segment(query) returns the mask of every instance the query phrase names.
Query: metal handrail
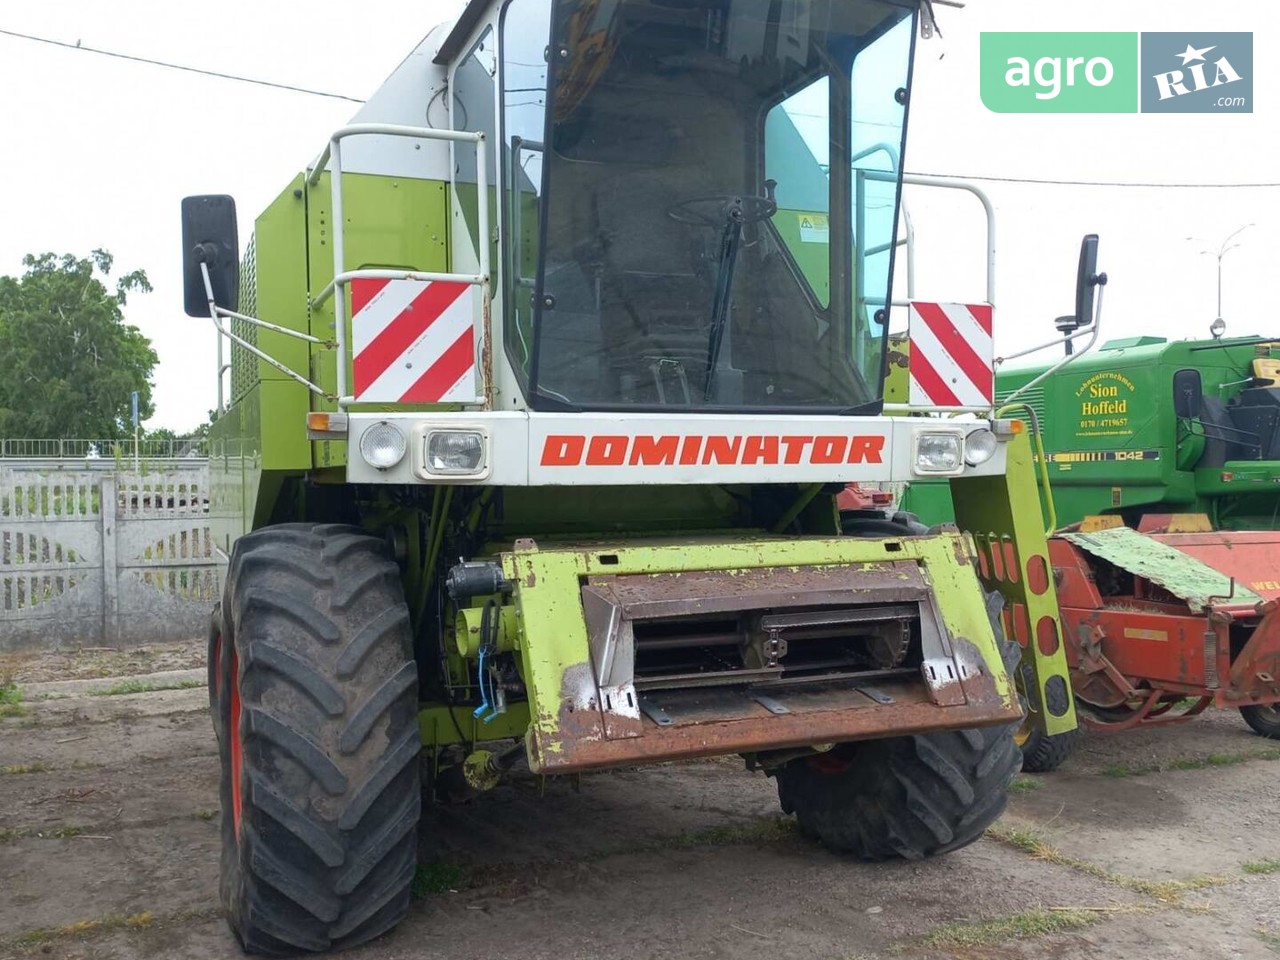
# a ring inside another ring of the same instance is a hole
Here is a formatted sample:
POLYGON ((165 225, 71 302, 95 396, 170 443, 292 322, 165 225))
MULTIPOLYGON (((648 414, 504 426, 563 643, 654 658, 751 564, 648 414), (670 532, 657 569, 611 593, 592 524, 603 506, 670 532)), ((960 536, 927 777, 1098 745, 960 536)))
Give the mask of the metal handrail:
MULTIPOLYGON (((996 244, 994 207, 984 191, 972 184, 916 175, 904 174, 901 179, 903 184, 961 190, 970 193, 978 199, 984 210, 987 228, 986 302, 995 308, 995 266, 996 244)), ((883 404, 882 410, 895 412, 978 413, 993 415, 993 406, 925 406, 905 404, 883 404)), ((914 224, 907 215, 908 297, 907 301, 889 300, 889 306, 907 306, 915 296, 914 224)), ((864 199, 862 183, 864 179, 885 182, 896 182, 897 178, 893 173, 885 171, 858 170, 858 202, 862 203, 864 199)), ((862 298, 861 303, 885 306, 885 298, 862 298)), ((861 261, 857 272, 861 288, 863 272, 861 261)))
MULTIPOLYGON (((464 283, 481 286, 487 303, 491 278, 490 253, 490 217, 488 191, 486 137, 483 132, 471 132, 378 123, 358 123, 342 127, 332 135, 328 145, 308 169, 306 183, 313 188, 327 166, 330 171, 333 264, 334 278, 311 303, 316 307, 353 279, 365 278, 413 279, 464 283), (461 143, 474 143, 476 148, 476 167, 479 273, 475 275, 408 271, 362 270, 347 271, 345 261, 341 150, 341 142, 348 137, 365 135, 394 136, 461 143)), ((337 401, 340 409, 356 401, 347 392, 347 322, 345 296, 334 296, 337 401)))

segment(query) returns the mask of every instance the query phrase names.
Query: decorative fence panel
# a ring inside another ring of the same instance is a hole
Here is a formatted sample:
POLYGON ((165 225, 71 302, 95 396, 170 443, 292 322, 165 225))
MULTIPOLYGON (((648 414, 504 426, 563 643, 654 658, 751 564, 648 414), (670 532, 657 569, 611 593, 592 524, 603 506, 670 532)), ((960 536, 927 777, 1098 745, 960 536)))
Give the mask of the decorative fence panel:
POLYGON ((209 463, 195 459, 177 463, 145 464, 137 472, 109 462, 59 461, 0 462, 0 650, 131 645, 188 638, 204 634, 210 608, 220 593, 218 559, 209 523, 209 463))

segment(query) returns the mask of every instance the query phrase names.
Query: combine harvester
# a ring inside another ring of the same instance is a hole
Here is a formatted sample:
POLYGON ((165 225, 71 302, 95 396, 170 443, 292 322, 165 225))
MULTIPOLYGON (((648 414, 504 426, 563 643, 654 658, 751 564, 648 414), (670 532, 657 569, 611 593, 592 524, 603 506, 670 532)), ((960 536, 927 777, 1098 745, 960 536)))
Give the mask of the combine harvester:
MULTIPOLYGON (((182 203, 186 308, 231 341, 230 402, 212 429, 213 517, 229 567, 210 633, 210 694, 222 765, 222 904, 244 949, 266 955, 352 946, 389 930, 406 913, 415 863, 422 777, 451 798, 490 788, 517 762, 545 775, 727 754, 777 780, 781 806, 822 843, 865 859, 934 856, 973 842, 1000 813, 1020 757, 1013 737, 1024 717, 999 613, 1006 601, 1038 625, 1022 662, 1046 736, 1075 729, 1028 439, 1019 421, 994 418, 989 388, 973 422, 885 415, 884 366, 899 194, 904 178, 901 164, 913 50, 933 35, 932 4, 913 0, 472 0, 456 23, 431 33, 257 220, 241 259, 232 198, 193 196, 182 203), (835 499, 847 482, 899 483, 922 475, 952 478, 959 527, 993 537, 999 556, 978 561, 973 540, 953 530, 918 537, 899 525, 844 536, 835 499)), ((1095 277, 1081 281, 1082 321, 1091 321, 1095 277)), ((968 311, 991 322, 990 303, 968 311)))
MULTIPOLYGON (((1145 336, 1106 342, 1095 354, 1000 371, 996 395, 1026 406, 1009 414, 1033 412, 1043 437, 1044 471, 1058 528, 1049 546, 1076 703, 1084 726, 1105 732, 1190 719, 1209 707, 1238 708, 1247 724, 1261 736, 1280 739, 1280 433, 1280 342, 1256 337, 1173 342, 1145 336)), ((897 505, 926 525, 949 521, 956 515, 946 484, 910 482, 897 505)), ((1021 733, 1025 770, 1052 770, 1068 756, 1076 732, 1048 736, 1030 727, 1021 733)), ((1023 637, 1029 629, 1015 603, 1007 610, 1013 635, 1023 637)))

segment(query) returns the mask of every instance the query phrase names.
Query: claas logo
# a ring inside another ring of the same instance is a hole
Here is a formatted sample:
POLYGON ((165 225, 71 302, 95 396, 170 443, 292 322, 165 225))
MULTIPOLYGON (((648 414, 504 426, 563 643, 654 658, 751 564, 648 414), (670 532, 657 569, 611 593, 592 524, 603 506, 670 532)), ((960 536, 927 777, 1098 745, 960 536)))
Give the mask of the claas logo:
POLYGON ((870 435, 591 435, 549 435, 545 441, 540 463, 545 467, 610 466, 676 466, 721 465, 744 466, 867 464, 882 464, 886 437, 870 435))

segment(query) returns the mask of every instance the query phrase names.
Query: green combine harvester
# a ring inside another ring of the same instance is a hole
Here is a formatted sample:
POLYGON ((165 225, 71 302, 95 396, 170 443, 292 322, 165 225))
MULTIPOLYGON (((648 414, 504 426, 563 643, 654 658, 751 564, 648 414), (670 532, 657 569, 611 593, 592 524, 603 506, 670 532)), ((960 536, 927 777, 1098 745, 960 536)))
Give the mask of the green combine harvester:
MULTIPOLYGON (((408 911, 423 792, 455 798, 491 788, 517 764, 544 776, 727 754, 777 781, 781 807, 823 844, 868 860, 936 855, 970 844, 1002 811, 1024 713, 1000 609, 1030 610, 1043 639, 1022 653, 1022 674, 1045 736, 1075 728, 1053 585, 1027 576, 1048 564, 1027 436, 984 404, 973 422, 885 415, 886 304, 890 299, 912 55, 933 33, 932 4, 906 0, 472 0, 456 23, 433 31, 255 221, 242 251, 231 197, 200 195, 182 203, 186 309, 230 340, 230 399, 212 431, 214 524, 228 567, 210 633, 210 696, 222 767, 222 903, 245 950, 269 955, 347 947, 389 931, 408 911), (923 475, 948 478, 961 528, 997 537, 1005 576, 958 530, 919 536, 902 524, 843 533, 836 498, 848 482, 900 483, 923 475)), ((1080 290, 1091 319, 1094 279, 1080 290)))
MULTIPOLYGON (((1054 371, 1055 362, 1000 371, 996 395, 1026 405, 1007 411, 1038 423, 1044 445, 1043 476, 1053 497, 1045 503, 1058 530, 1049 545, 1075 694, 1086 727, 1106 731, 1185 720, 1212 706, 1237 709, 1259 735, 1280 739, 1280 515, 1280 341, 1254 337, 1171 342, 1157 336, 1116 339, 1054 371)), ((958 514, 946 483, 911 481, 901 493, 898 506, 924 525, 951 522, 958 514)), ((1026 770, 1050 770, 1066 759, 1076 732, 1050 737, 1029 727, 1020 734, 1026 770)), ((1014 636, 1028 631, 1012 606, 1014 636)))

